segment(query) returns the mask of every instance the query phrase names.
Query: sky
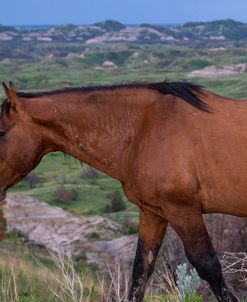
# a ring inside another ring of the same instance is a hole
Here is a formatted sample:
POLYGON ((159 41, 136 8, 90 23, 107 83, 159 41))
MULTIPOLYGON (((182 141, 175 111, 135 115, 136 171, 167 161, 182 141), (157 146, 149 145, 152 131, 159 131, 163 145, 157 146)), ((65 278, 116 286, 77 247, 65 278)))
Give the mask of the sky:
POLYGON ((167 0, 0 0, 0 24, 7 25, 25 25, 66 24, 70 23, 77 24, 90 24, 108 19, 117 20, 126 24, 138 24, 146 22, 156 24, 171 24, 184 23, 188 21, 206 21, 230 18, 240 21, 247 22, 247 0, 167 0))

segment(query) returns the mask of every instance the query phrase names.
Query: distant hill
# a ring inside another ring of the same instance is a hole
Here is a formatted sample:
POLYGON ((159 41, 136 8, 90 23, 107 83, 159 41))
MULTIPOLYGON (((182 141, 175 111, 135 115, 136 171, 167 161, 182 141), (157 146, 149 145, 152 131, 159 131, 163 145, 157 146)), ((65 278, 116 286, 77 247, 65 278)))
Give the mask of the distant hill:
POLYGON ((107 31, 119 31, 125 28, 126 26, 119 22, 114 20, 107 20, 103 22, 95 23, 94 25, 102 28, 107 31))
POLYGON ((56 41, 63 42, 80 42, 84 43, 121 42, 150 43, 161 43, 190 44, 202 44, 230 42, 238 42, 240 41, 247 42, 247 24, 229 19, 206 22, 189 22, 182 25, 167 26, 147 24, 143 24, 133 27, 126 26, 119 22, 114 20, 108 20, 90 25, 76 25, 70 24, 66 25, 52 26, 44 28, 24 30, 9 26, 0 25, 0 41, 14 41, 33 42, 31 41, 50 42, 56 41))
POLYGON ((241 22, 235 21, 231 19, 226 19, 228 20, 222 20, 207 22, 189 22, 183 25, 181 29, 182 32, 186 33, 190 32, 191 34, 196 36, 200 36, 204 38, 209 38, 210 36, 219 37, 219 36, 223 37, 227 40, 237 40, 246 39, 247 37, 247 24, 241 22))
POLYGON ((18 29, 12 26, 5 26, 0 24, 0 33, 3 32, 9 31, 13 32, 17 32, 18 30, 18 29))

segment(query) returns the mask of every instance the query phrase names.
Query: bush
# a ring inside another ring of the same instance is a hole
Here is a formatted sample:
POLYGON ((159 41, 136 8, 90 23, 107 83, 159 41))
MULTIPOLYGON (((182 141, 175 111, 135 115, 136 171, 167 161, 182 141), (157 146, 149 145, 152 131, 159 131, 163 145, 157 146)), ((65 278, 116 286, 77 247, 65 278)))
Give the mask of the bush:
POLYGON ((208 61, 200 59, 194 59, 190 60, 185 60, 182 65, 183 65, 184 68, 191 69, 202 69, 210 65, 211 63, 208 62, 208 61))
POLYGON ((120 194, 119 190, 117 190, 110 193, 108 193, 109 198, 111 199, 110 203, 107 204, 105 208, 105 212, 115 212, 122 211, 126 209, 126 206, 122 197, 121 192, 120 194))
POLYGON ((55 196, 56 200, 57 200, 64 203, 68 203, 77 199, 78 197, 78 192, 75 190, 69 190, 62 187, 59 187, 55 192, 55 196))
POLYGON ((186 263, 178 265, 178 266, 176 270, 177 284, 179 295, 182 301, 186 302, 187 301, 191 301, 190 298, 194 298, 193 302, 194 301, 199 301, 197 300, 196 299, 196 292, 199 287, 200 283, 200 279, 195 269, 191 269, 189 273, 187 271, 187 264, 186 263))
POLYGON ((100 235, 98 233, 94 232, 90 233, 87 237, 87 238, 95 240, 99 240, 100 239, 100 235))

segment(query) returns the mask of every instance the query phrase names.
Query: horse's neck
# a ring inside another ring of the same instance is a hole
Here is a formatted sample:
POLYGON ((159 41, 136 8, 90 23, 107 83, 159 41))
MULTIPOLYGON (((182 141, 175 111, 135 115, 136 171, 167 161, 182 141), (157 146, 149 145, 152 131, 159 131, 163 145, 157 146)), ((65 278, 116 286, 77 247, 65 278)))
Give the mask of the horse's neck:
POLYGON ((101 100, 99 95, 93 94, 88 94, 85 96, 71 95, 69 99, 58 95, 58 99, 54 98, 51 102, 51 107, 49 113, 49 118, 55 126, 49 128, 56 133, 50 136, 56 138, 56 142, 52 142, 57 145, 57 150, 62 151, 100 170, 117 179, 121 180, 121 164, 125 153, 131 143, 134 139, 141 122, 141 110, 132 106, 127 102, 120 101, 115 100, 113 95, 104 100, 104 93, 101 100))

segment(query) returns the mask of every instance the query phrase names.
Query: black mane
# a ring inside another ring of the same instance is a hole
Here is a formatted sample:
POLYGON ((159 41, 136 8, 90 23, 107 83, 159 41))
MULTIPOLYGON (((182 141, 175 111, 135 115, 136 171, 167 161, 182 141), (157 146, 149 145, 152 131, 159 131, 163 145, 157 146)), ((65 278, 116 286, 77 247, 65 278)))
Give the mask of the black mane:
POLYGON ((0 117, 1 118, 5 115, 7 115, 10 109, 10 102, 8 100, 4 100, 4 101, 1 106, 0 117))
POLYGON ((200 85, 195 84, 188 82, 162 82, 160 83, 155 83, 147 84, 147 88, 156 90, 163 94, 169 94, 178 97, 182 99, 186 102, 199 109, 203 111, 209 112, 209 110, 207 104, 203 101, 197 96, 196 96, 194 92, 202 94, 203 92, 203 87, 200 85))
MULTIPOLYGON (((203 93, 203 87, 199 85, 186 82, 165 82, 153 83, 136 83, 115 85, 95 86, 83 87, 65 88, 57 90, 50 91, 30 92, 17 92, 18 97, 30 98, 46 96, 57 94, 65 93, 78 92, 86 92, 103 91, 114 90, 122 88, 144 88, 148 89, 155 90, 165 95, 169 94, 178 97, 182 99, 193 106, 203 111, 209 111, 206 103, 199 98, 195 93, 203 93)), ((9 107, 6 101, 2 104, 1 111, 1 115, 9 111, 9 107)))

